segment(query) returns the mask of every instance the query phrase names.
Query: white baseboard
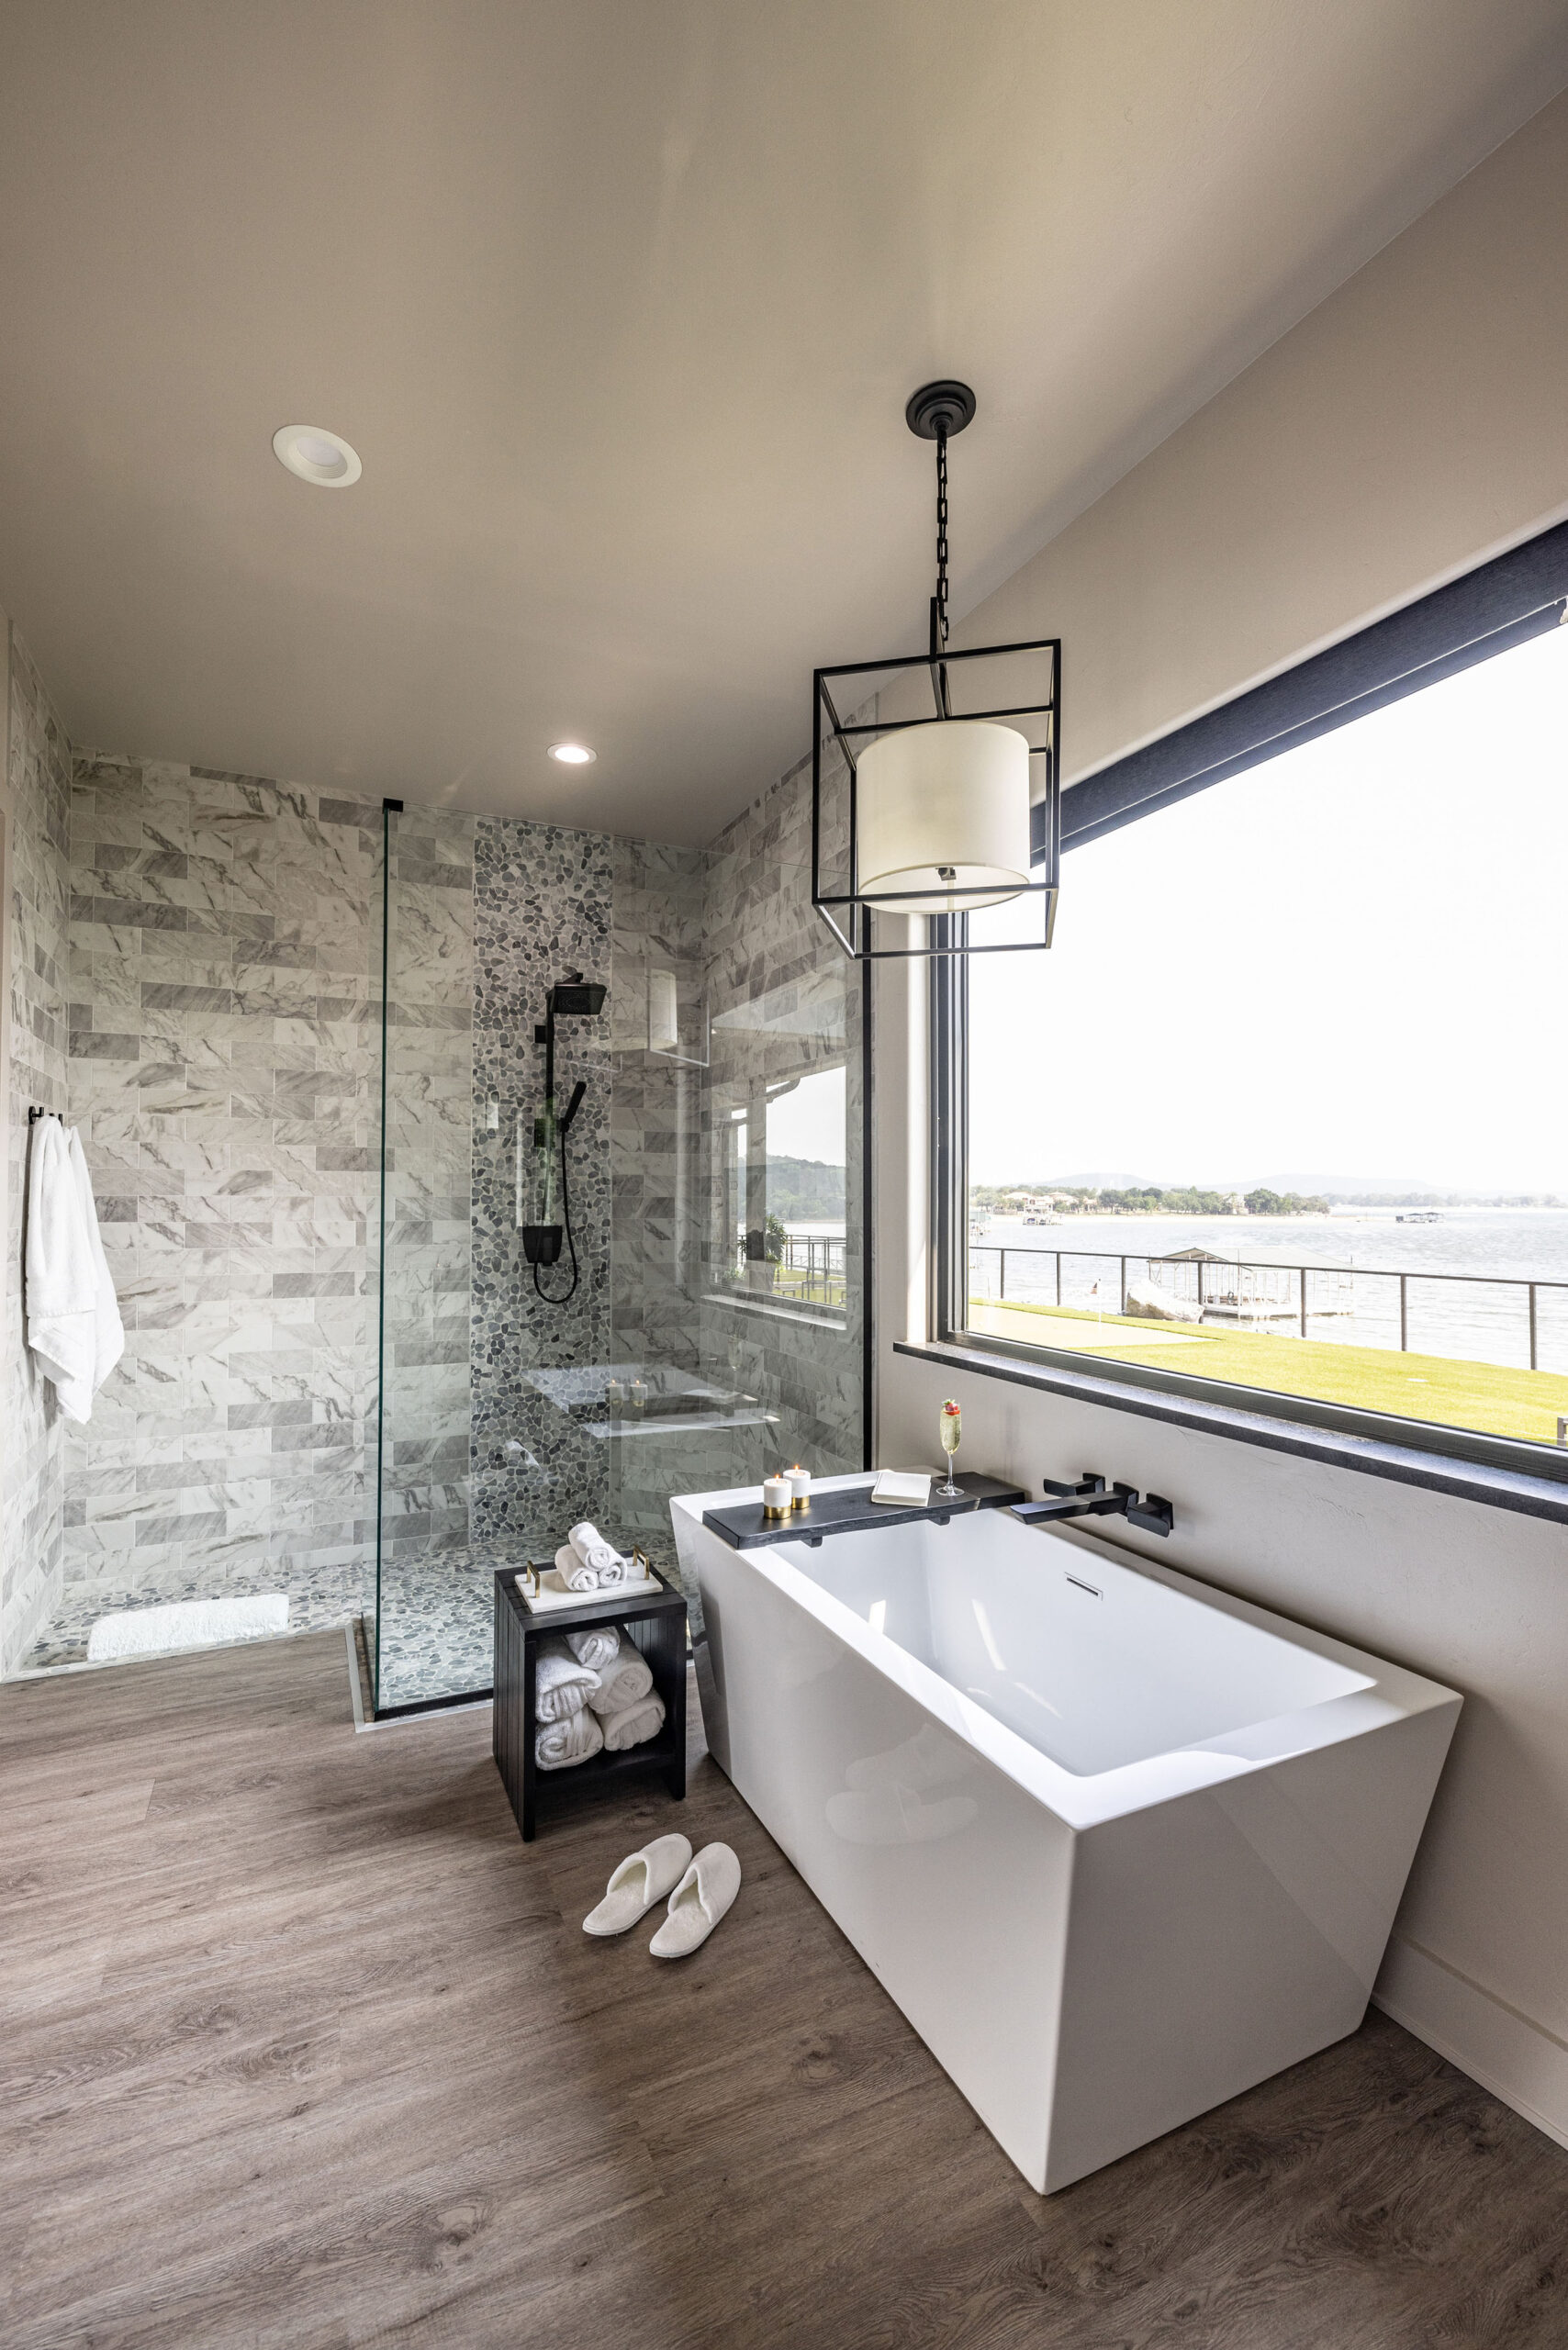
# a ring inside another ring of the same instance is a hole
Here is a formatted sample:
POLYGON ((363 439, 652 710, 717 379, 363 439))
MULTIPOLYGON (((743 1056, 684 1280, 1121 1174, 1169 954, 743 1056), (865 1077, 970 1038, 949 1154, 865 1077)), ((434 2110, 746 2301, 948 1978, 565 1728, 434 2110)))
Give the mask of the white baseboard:
POLYGON ((1390 1942, 1373 1996, 1373 2003, 1561 2145, 1568 2148, 1568 2044, 1417 1943, 1396 1934, 1390 1942))

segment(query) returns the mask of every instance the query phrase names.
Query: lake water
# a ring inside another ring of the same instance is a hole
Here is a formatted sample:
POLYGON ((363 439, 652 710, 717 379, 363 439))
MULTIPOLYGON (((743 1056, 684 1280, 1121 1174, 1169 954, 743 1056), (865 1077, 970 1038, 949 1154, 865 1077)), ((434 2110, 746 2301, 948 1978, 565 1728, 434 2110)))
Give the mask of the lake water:
MULTIPOLYGON (((1409 1350, 1525 1367, 1530 1360, 1529 1292, 1522 1284, 1536 1283, 1536 1360, 1540 1370, 1568 1371, 1568 1210, 1443 1210, 1436 1225, 1400 1224, 1392 1210, 1349 1209, 1324 1217, 1072 1216, 1052 1226, 1027 1226, 1016 1220, 980 1216, 983 1237, 970 1244, 971 1289, 979 1295, 999 1293, 998 1246, 1007 1247, 1006 1296, 1023 1302, 1054 1303, 1058 1297, 1056 1251, 1061 1251, 1060 1304, 1077 1308, 1117 1310, 1124 1253, 1129 1280, 1146 1278, 1149 1262, 1194 1247, 1250 1266, 1282 1269, 1248 1285, 1294 1307, 1299 1304, 1298 1267, 1328 1270, 1307 1276, 1308 1335, 1316 1340, 1398 1348, 1400 1341, 1400 1274, 1405 1275, 1406 1330, 1409 1350), (1443 1274, 1482 1278, 1443 1281, 1443 1274)), ((1294 1314, 1290 1320, 1260 1318, 1252 1326, 1300 1331, 1294 1314)), ((1193 1287, 1195 1277, 1159 1269, 1165 1285, 1193 1287)))

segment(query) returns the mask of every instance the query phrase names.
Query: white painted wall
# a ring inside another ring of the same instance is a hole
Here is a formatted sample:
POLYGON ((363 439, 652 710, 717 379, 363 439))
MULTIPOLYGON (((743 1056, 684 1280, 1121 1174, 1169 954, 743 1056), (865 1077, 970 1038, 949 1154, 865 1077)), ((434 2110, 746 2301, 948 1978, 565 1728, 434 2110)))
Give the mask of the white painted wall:
MULTIPOLYGON (((1067 773, 1077 778, 1568 514, 1568 99, 1551 105, 1109 492, 966 621, 960 643, 1058 632, 1064 638, 1067 773)), ((1170 1497, 1179 1531, 1159 1552, 1181 1567, 1465 1691, 1466 1710, 1379 1990, 1391 2012, 1565 2143, 1568 2128, 1568 1534, 1546 1523, 895 1356, 892 1340, 927 1332, 924 971, 883 964, 877 979, 878 1459, 894 1463, 931 1458, 938 1402, 951 1392, 965 1404, 965 1460, 1026 1482, 1092 1469, 1170 1497)))
POLYGON ((1064 643, 1064 767, 1069 783, 1355 630, 1568 513, 1568 95, 1554 101, 1180 429, 963 621, 958 645, 1059 634, 1064 643))

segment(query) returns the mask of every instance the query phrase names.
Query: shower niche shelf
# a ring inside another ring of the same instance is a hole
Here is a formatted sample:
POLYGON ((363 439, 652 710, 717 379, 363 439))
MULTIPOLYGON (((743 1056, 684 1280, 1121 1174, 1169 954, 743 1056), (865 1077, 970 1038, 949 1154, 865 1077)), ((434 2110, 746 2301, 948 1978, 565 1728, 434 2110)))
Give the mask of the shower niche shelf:
POLYGON ((691 1068, 707 1069, 710 1058, 709 1020, 704 967, 695 958, 668 953, 645 957, 616 956, 610 998, 612 1049, 691 1068))

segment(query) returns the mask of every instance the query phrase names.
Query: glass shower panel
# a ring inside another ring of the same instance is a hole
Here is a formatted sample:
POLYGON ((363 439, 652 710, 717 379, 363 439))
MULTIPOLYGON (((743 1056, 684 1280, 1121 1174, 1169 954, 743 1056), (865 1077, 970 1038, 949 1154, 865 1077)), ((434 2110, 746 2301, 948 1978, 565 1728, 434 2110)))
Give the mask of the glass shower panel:
POLYGON ((705 862, 703 852, 618 841, 613 869, 610 1018, 613 1093, 610 1130, 611 1280, 609 1340, 587 1427, 601 1456, 606 1530, 624 1547, 638 1543, 656 1564, 674 1572, 667 1498, 689 1486, 693 1459, 705 1446, 722 1465, 745 1475, 746 1430, 725 1427, 727 1399, 713 1395, 701 1374, 700 1320, 703 1277, 703 1118, 708 1037, 704 950, 705 862))
POLYGON ((613 1337, 596 1414, 606 1455, 607 1507, 622 1539, 638 1539, 659 1566, 676 1572, 668 1505, 672 1494, 756 1483, 772 1468, 798 1461, 823 1475, 863 1467, 862 1079, 859 973, 834 944, 809 902, 809 795, 790 783, 703 853, 618 844, 614 930, 613 1337), (674 975, 650 989, 647 974, 674 975))
POLYGON ((371 1326, 370 1371, 365 1424, 370 1527, 375 1539, 362 1552, 360 1622, 364 1661, 374 1707, 376 1688, 379 1565, 381 1553, 383 1491, 381 1470, 385 1248, 386 979, 386 871, 390 811, 383 809, 379 828, 371 834, 369 902, 374 917, 367 926, 367 1015, 373 1045, 371 1099, 372 1133, 369 1158, 369 1205, 366 1237, 366 1274, 371 1326))
POLYGON ((470 1549, 470 1435, 471 1165, 474 1145, 474 820, 427 810, 386 813, 383 897, 385 973, 380 1133, 379 1304, 380 1392, 373 1686, 379 1713, 489 1688, 492 1598, 488 1567, 470 1549))
POLYGON ((799 1460, 820 1474, 863 1465, 860 983, 809 906, 807 796, 788 785, 706 852, 669 848, 497 819, 389 811, 385 822, 382 966, 372 976, 382 1040, 375 1264, 379 1313, 375 1584, 364 1609, 375 1705, 381 1713, 487 1691, 491 1681, 492 1578, 497 1568, 548 1560, 579 1517, 675 1571, 668 1506, 673 1494, 757 1483, 767 1469, 799 1460), (551 1065, 559 1145, 547 1216, 534 1179, 551 1065), (554 1261, 529 1262, 523 1226, 561 1224, 564 1246, 554 1261))

